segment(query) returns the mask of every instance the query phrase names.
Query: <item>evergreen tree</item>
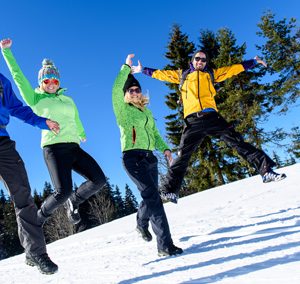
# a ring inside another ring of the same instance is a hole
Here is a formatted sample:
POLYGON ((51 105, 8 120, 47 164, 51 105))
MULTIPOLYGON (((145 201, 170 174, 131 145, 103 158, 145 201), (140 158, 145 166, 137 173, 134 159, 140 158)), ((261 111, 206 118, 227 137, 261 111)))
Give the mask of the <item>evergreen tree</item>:
POLYGON ((138 204, 136 199, 129 186, 126 183, 125 188, 125 195, 124 202, 126 215, 129 215, 133 213, 137 212, 138 204))
POLYGON ((261 46, 256 46, 261 51, 269 66, 268 71, 271 74, 277 73, 278 75, 277 79, 271 83, 268 97, 270 100, 269 109, 272 110, 277 106, 281 106, 281 111, 286 112, 289 108, 299 97, 300 67, 300 62, 299 58, 300 54, 300 29, 296 25, 296 19, 292 17, 289 21, 285 18, 277 21, 274 14, 270 11, 261 16, 261 21, 258 25, 260 31, 256 33, 267 41, 261 46))
MULTIPOLYGON (((176 70, 189 68, 189 58, 193 53, 195 49, 194 44, 189 41, 187 35, 182 33, 179 25, 174 25, 171 33, 168 45, 168 50, 165 55, 171 62, 164 68, 167 69, 176 70)), ((166 95, 166 99, 165 104, 174 112, 166 117, 166 125, 167 137, 175 147, 176 150, 180 142, 180 137, 182 132, 183 126, 183 111, 181 103, 179 86, 177 84, 165 83, 169 88, 171 92, 166 95)))
POLYGON ((115 206, 115 218, 119 218, 125 216, 125 213, 124 202, 122 198, 120 190, 118 186, 116 186, 114 191, 112 192, 115 206))
POLYGON ((54 192, 53 191, 51 184, 48 182, 46 180, 44 186, 42 196, 43 201, 50 195, 54 192))

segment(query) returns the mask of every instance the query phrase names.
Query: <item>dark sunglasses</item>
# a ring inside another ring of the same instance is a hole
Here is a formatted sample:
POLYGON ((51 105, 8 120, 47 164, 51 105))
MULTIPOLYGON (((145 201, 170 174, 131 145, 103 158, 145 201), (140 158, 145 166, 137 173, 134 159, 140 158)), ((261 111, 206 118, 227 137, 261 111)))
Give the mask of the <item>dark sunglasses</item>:
POLYGON ((200 61, 204 63, 207 62, 207 59, 202 57, 196 57, 193 59, 197 62, 200 61))
POLYGON ((141 89, 139 88, 135 88, 133 89, 128 89, 129 94, 131 94, 131 95, 135 93, 139 94, 140 92, 141 94, 141 89))
POLYGON ((58 86, 59 85, 59 81, 56 79, 46 79, 42 82, 47 85, 51 83, 52 83, 58 86))

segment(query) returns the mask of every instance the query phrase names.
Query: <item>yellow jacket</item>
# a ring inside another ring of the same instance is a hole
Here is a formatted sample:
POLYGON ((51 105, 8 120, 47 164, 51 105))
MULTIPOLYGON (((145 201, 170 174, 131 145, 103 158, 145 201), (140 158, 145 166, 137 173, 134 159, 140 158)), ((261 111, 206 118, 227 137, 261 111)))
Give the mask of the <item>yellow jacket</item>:
MULTIPOLYGON (((184 118, 191 114, 197 112, 201 111, 208 108, 212 108, 217 111, 216 103, 214 97, 216 93, 211 77, 209 73, 196 70, 192 67, 190 71, 186 77, 181 87, 181 95, 183 104, 184 114, 184 118)), ((145 67, 143 69, 143 73, 161 81, 166 81, 171 83, 180 84, 181 78, 184 70, 163 70, 153 69, 145 67)), ((248 60, 250 61, 244 61, 248 63, 248 64, 235 64, 231 66, 218 68, 219 69, 213 69, 214 81, 216 83, 221 82, 227 79, 244 71, 246 66, 254 64, 253 60, 248 60), (250 62, 253 64, 249 64, 250 62)))

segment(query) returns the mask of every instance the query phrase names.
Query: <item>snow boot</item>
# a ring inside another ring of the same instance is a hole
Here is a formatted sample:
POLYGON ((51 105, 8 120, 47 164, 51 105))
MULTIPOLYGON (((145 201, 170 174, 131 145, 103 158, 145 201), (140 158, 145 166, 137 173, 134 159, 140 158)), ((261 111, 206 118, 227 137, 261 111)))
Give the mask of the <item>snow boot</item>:
POLYGON ((181 248, 177 247, 173 244, 170 245, 170 246, 164 249, 159 249, 158 252, 158 256, 169 256, 181 254, 183 253, 183 250, 181 248))
POLYGON ((150 242, 152 240, 152 236, 148 229, 146 227, 145 229, 141 227, 137 226, 136 229, 136 230, 141 236, 145 241, 150 242))
POLYGON ((165 201, 169 201, 175 204, 177 204, 179 198, 178 194, 171 192, 169 192, 165 191, 167 190, 161 189, 159 193, 162 200, 165 201))
POLYGON ((71 200, 70 198, 65 202, 64 206, 67 211, 67 215, 70 222, 75 225, 76 224, 78 224, 81 220, 81 218, 79 212, 79 207, 74 204, 71 200))
POLYGON ((41 255, 35 256, 27 253, 26 256, 25 263, 30 266, 37 266, 37 267, 42 274, 53 274, 57 272, 58 270, 58 266, 53 262, 52 262, 47 253, 45 253, 41 255))
POLYGON ((279 181, 287 177, 286 176, 284 173, 279 174, 273 171, 274 170, 270 170, 264 174, 262 178, 263 178, 263 183, 266 183, 274 181, 279 181))

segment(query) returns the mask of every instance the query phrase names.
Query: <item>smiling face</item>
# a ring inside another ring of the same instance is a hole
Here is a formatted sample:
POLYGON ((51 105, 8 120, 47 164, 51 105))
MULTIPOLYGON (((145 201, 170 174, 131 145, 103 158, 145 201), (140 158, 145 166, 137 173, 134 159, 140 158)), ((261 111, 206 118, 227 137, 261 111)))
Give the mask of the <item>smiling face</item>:
POLYGON ((207 59, 205 53, 201 52, 198 52, 194 57, 193 61, 192 62, 193 66, 196 70, 200 70, 200 71, 204 70, 205 67, 207 63, 207 59))
POLYGON ((41 85, 41 88, 46 92, 51 94, 53 93, 57 93, 55 92, 59 89, 60 83, 57 79, 47 79, 43 80, 43 81, 41 85))

